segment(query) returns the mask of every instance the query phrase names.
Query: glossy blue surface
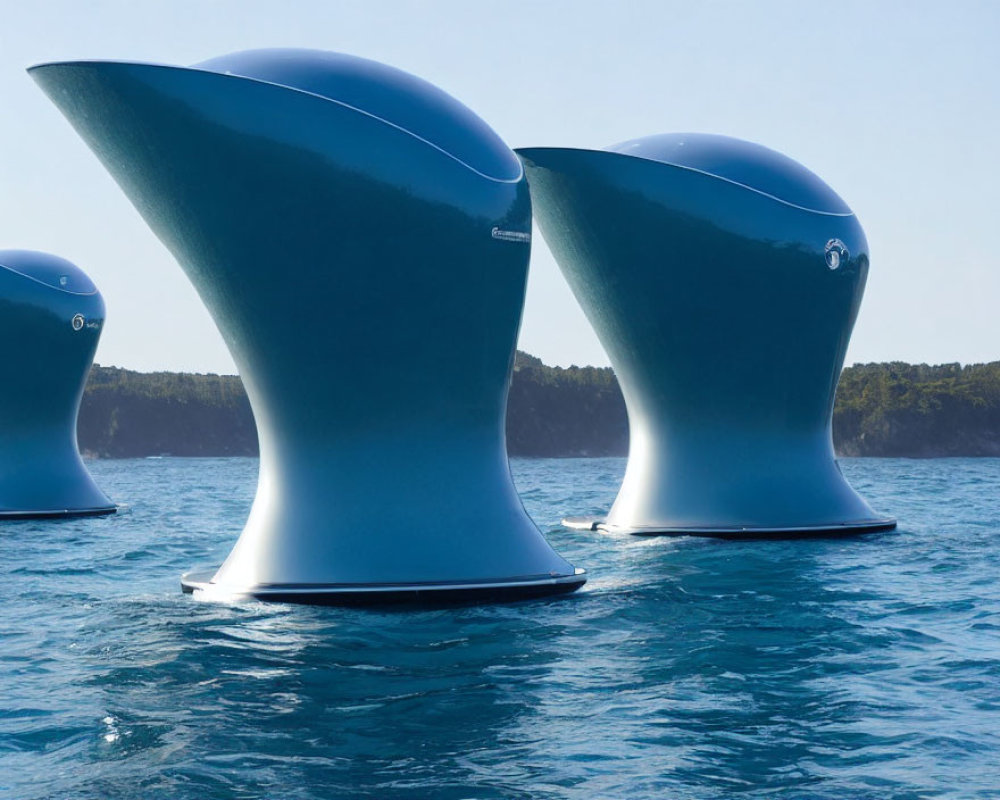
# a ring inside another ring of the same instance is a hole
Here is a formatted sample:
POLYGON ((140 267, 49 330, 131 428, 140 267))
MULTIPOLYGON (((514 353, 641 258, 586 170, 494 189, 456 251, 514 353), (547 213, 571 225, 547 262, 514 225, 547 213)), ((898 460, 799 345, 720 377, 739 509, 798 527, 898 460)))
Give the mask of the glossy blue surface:
POLYGON ((726 136, 698 133, 668 133, 631 140, 606 148, 609 151, 697 170, 750 188, 796 206, 823 213, 850 215, 851 209, 823 180, 797 162, 781 153, 755 143, 726 136))
POLYGON ((1000 766, 1000 546, 1000 460, 844 460, 843 471, 873 502, 903 520, 898 532, 850 540, 719 542, 690 538, 636 538, 560 530, 564 514, 608 508, 622 478, 624 459, 512 461, 511 466, 528 510, 562 552, 591 569, 588 586, 568 598, 503 606, 389 613, 282 605, 193 603, 176 592, 175 575, 193 563, 214 564, 227 553, 252 501, 257 462, 249 459, 158 459, 91 463, 103 486, 134 504, 118 517, 45 524, 15 523, 16 534, 0 538, 0 796, 7 800, 177 800, 486 799, 771 800, 993 800, 1000 766))
POLYGON ((79 268, 60 257, 34 251, 0 249, 0 371, 4 377, 0 395, 0 521, 11 517, 113 512, 115 506, 98 488, 82 463, 77 447, 76 428, 79 406, 105 317, 104 302, 91 281, 79 268))
POLYGON ((523 301, 529 254, 531 206, 525 181, 490 178, 442 148, 446 129, 478 165, 505 178, 521 174, 515 155, 506 151, 507 173, 496 165, 496 137, 440 91, 401 72, 347 56, 266 51, 216 60, 196 69, 116 62, 78 62, 35 67, 31 73, 72 122, 187 273, 215 319, 240 370, 257 421, 262 463, 257 497, 243 534, 213 580, 222 593, 345 592, 360 584, 382 587, 533 582, 554 589, 582 582, 571 565, 555 553, 525 514, 510 479, 504 437, 506 396, 523 301), (258 79, 264 77, 351 100, 352 105, 258 79), (399 126, 405 122, 436 139, 435 145, 399 126), (375 114, 355 108, 369 94, 375 114), (253 72, 253 79, 208 70, 253 72))
POLYGON ((376 61, 336 52, 296 49, 261 49, 232 53, 193 65, 199 69, 256 79, 316 94, 374 116, 406 131, 441 149, 472 168, 493 179, 517 182, 522 176, 521 165, 510 149, 486 123, 463 104, 436 86, 414 75, 376 61))
POLYGON ((525 164, 539 227, 606 351, 619 379, 630 419, 630 459, 621 490, 611 510, 597 518, 613 529, 641 533, 699 532, 709 535, 788 535, 856 531, 894 524, 871 508, 843 479, 834 459, 830 425, 835 391, 867 278, 869 258, 866 236, 854 215, 810 210, 791 200, 836 209, 836 195, 818 190, 812 173, 765 148, 720 137, 681 135, 646 139, 621 148, 631 153, 557 148, 518 149, 525 164))
POLYGON ((97 288, 84 272, 66 259, 51 254, 27 250, 2 250, 0 254, 0 268, 25 276, 54 289, 75 294, 97 294, 97 288))

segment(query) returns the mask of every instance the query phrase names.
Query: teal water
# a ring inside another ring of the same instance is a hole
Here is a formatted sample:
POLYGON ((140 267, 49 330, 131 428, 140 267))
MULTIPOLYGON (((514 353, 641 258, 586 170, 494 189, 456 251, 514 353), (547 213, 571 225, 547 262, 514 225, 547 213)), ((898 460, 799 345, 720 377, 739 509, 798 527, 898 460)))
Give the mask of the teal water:
POLYGON ((557 549, 592 576, 584 591, 565 598, 492 607, 393 612, 260 604, 223 605, 194 601, 178 591, 181 572, 222 561, 242 524, 254 493, 257 461, 249 459, 154 459, 90 463, 101 487, 129 508, 116 517, 70 521, 4 523, 0 532, 0 798, 533 798, 996 798, 1000 784, 1000 460, 844 460, 843 471, 876 508, 900 518, 899 532, 842 540, 731 542, 691 538, 631 538, 560 530, 560 516, 606 510, 625 466, 622 459, 513 461, 513 470, 526 507, 557 549))

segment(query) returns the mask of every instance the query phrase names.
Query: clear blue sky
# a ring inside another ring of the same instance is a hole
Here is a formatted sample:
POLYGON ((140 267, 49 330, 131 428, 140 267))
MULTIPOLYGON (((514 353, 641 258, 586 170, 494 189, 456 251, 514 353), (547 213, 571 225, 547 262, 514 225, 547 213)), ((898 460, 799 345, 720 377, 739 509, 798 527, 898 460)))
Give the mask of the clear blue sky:
MULTIPOLYGON (((109 58, 187 64, 236 50, 269 46, 299 46, 343 51, 386 62, 430 80, 459 98, 489 122, 511 146, 556 145, 595 147, 658 132, 695 131, 722 133, 760 142, 801 161, 831 184, 858 214, 872 247, 872 273, 847 362, 885 360, 977 362, 1000 357, 1000 2, 670 2, 399 2, 316 0, 27 2, 0 0, 0 247, 51 251, 73 260, 95 279, 110 309, 97 361, 141 370, 236 371, 220 337, 183 273, 73 130, 23 71, 30 63, 70 58, 109 58)), ((536 235, 520 346, 553 364, 607 364, 606 358, 541 239, 536 235)))

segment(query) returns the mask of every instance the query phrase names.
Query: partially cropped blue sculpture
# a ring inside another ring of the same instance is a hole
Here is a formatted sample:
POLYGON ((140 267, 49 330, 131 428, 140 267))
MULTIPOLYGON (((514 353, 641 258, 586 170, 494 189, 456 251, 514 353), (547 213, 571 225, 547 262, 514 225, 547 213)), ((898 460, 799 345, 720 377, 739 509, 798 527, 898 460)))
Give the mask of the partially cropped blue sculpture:
POLYGON ((107 167, 192 280, 222 332, 243 377, 257 422, 261 453, 258 491, 249 520, 230 556, 214 575, 185 577, 185 589, 279 600, 334 603, 397 600, 500 599, 569 591, 584 583, 584 576, 554 552, 524 512, 510 477, 504 439, 506 395, 523 300, 529 254, 531 207, 520 161, 485 123, 449 95, 410 74, 361 58, 315 51, 265 50, 230 55, 187 68, 131 63, 79 62, 42 65, 30 71, 107 167))
POLYGON ((0 369, 5 377, 0 395, 0 519, 15 519, 110 514, 117 508, 95 484, 80 457, 77 444, 77 414, 106 314, 103 299, 90 279, 77 266, 57 256, 26 250, 0 250, 0 369))
POLYGON ((722 536, 787 536, 871 531, 893 528, 896 522, 873 512, 845 481, 835 460, 830 429, 834 395, 866 281, 870 258, 864 232, 848 206, 820 179, 793 160, 761 146, 719 135, 675 134, 638 139, 601 151, 560 148, 518 149, 526 169, 539 225, 570 285, 596 331, 619 378, 629 415, 630 447, 626 473, 616 501, 606 517, 569 519, 567 525, 639 533, 685 533, 722 536))

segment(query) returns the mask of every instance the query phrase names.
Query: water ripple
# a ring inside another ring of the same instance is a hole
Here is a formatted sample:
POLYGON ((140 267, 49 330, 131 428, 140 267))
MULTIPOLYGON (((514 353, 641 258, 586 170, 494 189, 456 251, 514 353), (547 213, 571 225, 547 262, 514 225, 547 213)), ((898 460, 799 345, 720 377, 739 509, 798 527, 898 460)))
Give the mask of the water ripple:
POLYGON ((787 798, 993 798, 1000 773, 1000 492, 1000 460, 845 460, 844 471, 877 508, 900 518, 900 531, 856 539, 785 542, 722 542, 703 539, 641 538, 561 530, 561 516, 604 511, 614 497, 625 463, 620 459, 515 461, 513 467, 526 507, 559 551, 591 572, 584 591, 561 599, 482 608, 386 612, 272 605, 197 603, 177 591, 180 572, 221 562, 232 545, 252 500, 257 463, 247 459, 162 459, 91 463, 101 485, 130 504, 126 514, 108 518, 6 524, 0 533, 0 564, 5 590, 0 600, 0 797, 22 800, 49 798, 484 798, 787 798))

